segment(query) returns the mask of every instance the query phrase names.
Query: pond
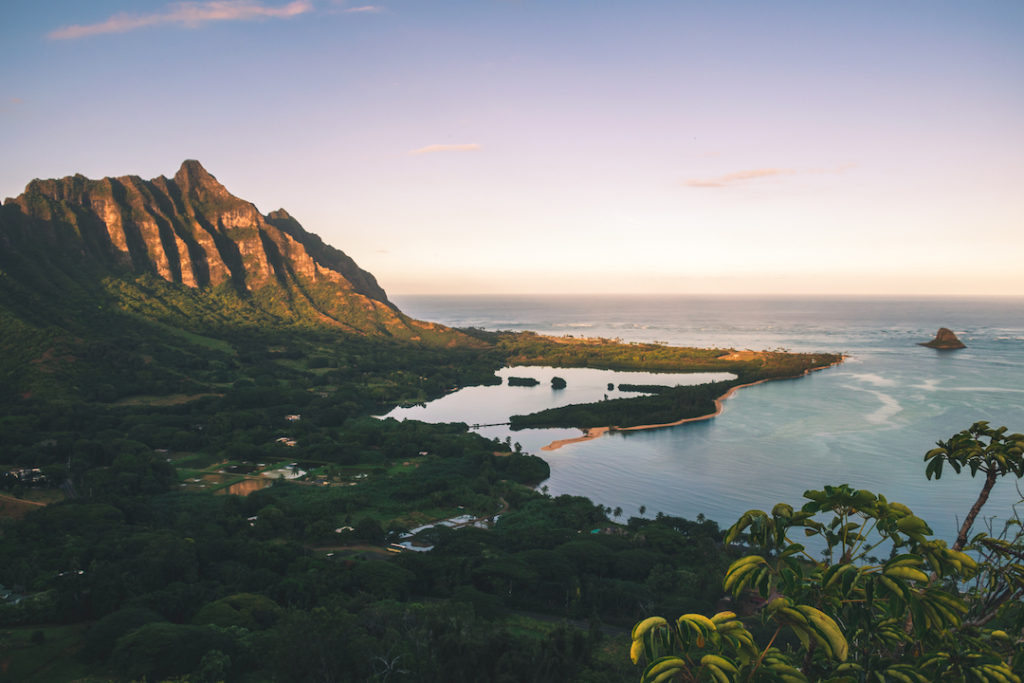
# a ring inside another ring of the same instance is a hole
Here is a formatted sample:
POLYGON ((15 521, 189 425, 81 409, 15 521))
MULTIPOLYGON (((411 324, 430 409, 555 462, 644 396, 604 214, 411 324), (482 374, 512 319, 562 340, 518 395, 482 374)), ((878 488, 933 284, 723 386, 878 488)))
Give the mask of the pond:
MULTIPOLYGON (((656 385, 693 385, 735 379, 735 374, 724 372, 673 373, 632 372, 601 370, 589 368, 557 368, 545 366, 517 366, 503 368, 496 373, 503 380, 501 385, 468 387, 426 404, 396 408, 385 416, 400 419, 414 419, 429 422, 464 422, 471 425, 501 425, 507 423, 511 415, 527 414, 554 407, 641 395, 636 392, 619 391, 619 384, 656 385), (539 382, 534 386, 508 386, 508 377, 531 378, 539 382), (566 386, 562 389, 552 388, 551 381, 555 376, 565 380, 566 386)), ((566 433, 577 436, 580 430, 529 430, 535 433, 551 433, 552 439, 563 438, 566 433)))

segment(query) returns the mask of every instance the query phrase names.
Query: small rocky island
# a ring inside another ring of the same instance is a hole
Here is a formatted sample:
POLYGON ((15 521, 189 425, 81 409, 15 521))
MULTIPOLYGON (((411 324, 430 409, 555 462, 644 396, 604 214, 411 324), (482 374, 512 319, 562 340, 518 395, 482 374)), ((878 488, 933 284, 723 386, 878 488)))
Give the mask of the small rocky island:
POLYGON ((953 350, 965 348, 967 347, 959 340, 953 331, 944 327, 938 329, 934 339, 928 342, 921 342, 919 345, 941 350, 953 350))

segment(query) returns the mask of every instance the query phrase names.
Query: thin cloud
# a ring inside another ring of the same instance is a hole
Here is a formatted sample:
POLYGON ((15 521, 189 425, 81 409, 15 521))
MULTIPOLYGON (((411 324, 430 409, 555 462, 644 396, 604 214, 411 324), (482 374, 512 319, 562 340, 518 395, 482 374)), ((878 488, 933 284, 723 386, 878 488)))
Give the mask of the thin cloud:
POLYGON ((769 168, 738 171, 713 178, 701 179, 691 179, 684 182, 687 186, 700 188, 723 187, 741 182, 781 175, 790 175, 798 172, 792 169, 769 168))
POLYGON ((429 145, 409 152, 410 155, 420 155, 438 152, 459 151, 477 151, 481 149, 481 145, 474 143, 468 144, 439 144, 429 145))
POLYGON ((186 2, 171 4, 166 11, 143 15, 123 13, 114 15, 102 22, 93 24, 65 26, 49 33, 48 38, 55 40, 66 40, 98 35, 121 33, 161 25, 176 25, 187 28, 195 28, 214 21, 239 21, 269 18, 287 18, 312 11, 313 7, 311 0, 295 0, 283 6, 266 6, 254 0, 213 0, 208 2, 186 2))
POLYGON ((372 14, 389 13, 389 9, 382 5, 375 4, 361 5, 349 7, 349 0, 332 0, 331 5, 334 6, 326 11, 331 14, 372 14))
POLYGON ((804 169, 774 168, 766 168, 737 171, 716 177, 699 179, 691 179, 684 182, 685 186, 700 188, 711 188, 724 187, 748 181, 783 175, 808 175, 841 174, 858 166, 853 163, 847 163, 832 167, 823 167, 804 169))

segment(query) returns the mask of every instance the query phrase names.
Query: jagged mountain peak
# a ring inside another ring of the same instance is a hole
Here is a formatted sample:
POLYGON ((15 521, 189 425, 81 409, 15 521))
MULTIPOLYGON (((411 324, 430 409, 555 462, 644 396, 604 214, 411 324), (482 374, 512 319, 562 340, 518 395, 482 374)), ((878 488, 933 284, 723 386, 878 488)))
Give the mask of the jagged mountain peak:
POLYGON ((212 199, 237 199, 210 173, 206 170, 198 160, 188 159, 183 162, 173 179, 183 196, 187 196, 200 201, 208 201, 212 199))
POLYGON ((174 177, 175 182, 182 186, 187 185, 195 185, 220 188, 224 186, 210 173, 205 168, 200 161, 193 159, 186 159, 182 163, 174 177))
POLYGON ((33 180, 22 195, 7 202, 0 213, 0 274, 18 261, 57 264, 63 270, 110 273, 122 278, 151 275, 216 302, 216 292, 234 291, 243 305, 260 310, 257 315, 286 322, 324 324, 354 331, 417 338, 423 332, 443 329, 405 317, 391 302, 372 274, 360 268, 350 257, 308 232, 284 208, 262 216, 253 204, 231 194, 198 160, 186 160, 171 180, 163 176, 147 181, 135 176, 92 180, 78 174, 57 180, 33 180))
POLYGON ((182 163, 176 175, 188 174, 215 180, 214 176, 205 169, 199 160, 195 159, 185 159, 182 163))

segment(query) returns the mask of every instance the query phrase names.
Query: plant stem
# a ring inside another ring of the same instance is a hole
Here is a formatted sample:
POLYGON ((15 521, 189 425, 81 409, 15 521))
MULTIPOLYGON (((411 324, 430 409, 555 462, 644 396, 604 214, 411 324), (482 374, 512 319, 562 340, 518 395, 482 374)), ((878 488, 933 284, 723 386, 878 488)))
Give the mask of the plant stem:
POLYGON ((955 551, 961 551, 967 542, 967 536, 976 518, 984 504, 987 502, 990 492, 996 481, 997 473, 994 468, 986 472, 986 479, 982 489, 977 499, 968 513, 961 527, 956 540, 952 548, 955 551))
POLYGON ((761 653, 755 665, 752 669, 748 678, 749 681, 761 664, 768 651, 781 631, 781 626, 778 626, 775 632, 772 636, 770 640, 761 653))

